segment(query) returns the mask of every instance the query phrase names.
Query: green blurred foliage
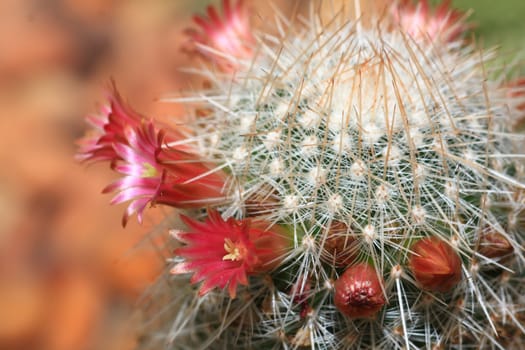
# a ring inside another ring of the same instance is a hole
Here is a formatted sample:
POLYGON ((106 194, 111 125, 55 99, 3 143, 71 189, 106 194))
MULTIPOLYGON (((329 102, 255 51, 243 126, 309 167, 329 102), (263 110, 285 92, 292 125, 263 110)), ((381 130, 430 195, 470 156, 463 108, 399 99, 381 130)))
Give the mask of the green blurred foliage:
POLYGON ((475 23, 475 31, 479 40, 485 46, 500 46, 504 52, 522 52, 525 48, 525 0, 454 0, 453 5, 458 8, 465 10, 473 9, 472 15, 469 19, 475 23))
MULTIPOLYGON (((473 24, 474 37, 480 47, 489 48, 496 47, 500 49, 500 54, 497 62, 503 66, 507 66, 511 65, 515 67, 508 72, 509 78, 525 74, 525 0, 452 0, 452 6, 470 13, 469 22, 473 24), (517 66, 514 64, 518 62, 517 66)), ((438 4, 445 0, 431 0, 431 3, 438 4)))

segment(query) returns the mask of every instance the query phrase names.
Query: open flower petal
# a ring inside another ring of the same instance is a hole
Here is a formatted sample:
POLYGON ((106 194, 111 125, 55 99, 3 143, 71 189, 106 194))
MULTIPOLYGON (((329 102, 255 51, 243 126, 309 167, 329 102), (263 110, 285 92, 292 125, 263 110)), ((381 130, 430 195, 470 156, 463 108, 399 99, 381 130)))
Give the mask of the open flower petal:
POLYGON ((110 91, 108 95, 108 100, 107 105, 102 106, 100 115, 91 115, 85 118, 92 128, 85 137, 78 141, 79 149, 76 158, 83 161, 113 161, 119 158, 113 146, 117 143, 126 143, 125 130, 130 127, 135 128, 139 126, 145 118, 125 104, 116 87, 115 83, 111 81, 110 91))
POLYGON ((231 298, 235 298, 238 284, 244 285, 248 284, 248 276, 270 271, 280 260, 287 250, 289 243, 282 233, 283 229, 277 226, 271 226, 267 223, 248 219, 238 220, 231 218, 224 221, 218 211, 209 211, 207 219, 203 222, 196 221, 185 216, 180 216, 187 225, 190 231, 178 233, 175 237, 187 245, 175 250, 175 254, 186 259, 186 261, 178 264, 170 271, 175 274, 194 272, 190 282, 195 283, 204 281, 199 291, 199 295, 204 295, 216 287, 223 289, 227 288, 231 298))
POLYGON ((166 146, 164 142, 165 132, 157 129, 152 121, 144 122, 137 126, 127 126, 124 131, 125 142, 112 144, 116 156, 112 166, 114 170, 124 175, 124 177, 107 186, 102 192, 117 192, 110 203, 114 204, 131 201, 129 206, 124 215, 123 221, 124 225, 130 216, 137 212, 139 221, 142 221, 142 213, 147 206, 158 203, 183 208, 201 206, 206 202, 219 200, 223 197, 222 190, 224 183, 224 176, 220 173, 211 172, 209 167, 200 161, 197 156, 186 151, 166 146))

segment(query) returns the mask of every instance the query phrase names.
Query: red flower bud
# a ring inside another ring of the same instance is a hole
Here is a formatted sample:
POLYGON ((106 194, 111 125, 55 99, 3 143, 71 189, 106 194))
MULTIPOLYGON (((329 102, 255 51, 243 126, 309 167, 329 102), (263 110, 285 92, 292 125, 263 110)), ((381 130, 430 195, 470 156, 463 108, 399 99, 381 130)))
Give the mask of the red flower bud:
POLYGON ((453 248, 444 241, 435 237, 429 237, 417 241, 411 248, 412 254, 409 261, 409 265, 417 281, 421 287, 429 291, 442 292, 447 292, 459 283, 462 277, 461 270, 461 262, 460 258, 453 248))
POLYGON ((382 290, 380 281, 374 268, 367 263, 361 263, 350 267, 345 271, 335 283, 335 306, 344 314, 349 317, 354 319, 361 318, 367 318, 372 317, 382 308, 385 303, 385 297, 382 290))

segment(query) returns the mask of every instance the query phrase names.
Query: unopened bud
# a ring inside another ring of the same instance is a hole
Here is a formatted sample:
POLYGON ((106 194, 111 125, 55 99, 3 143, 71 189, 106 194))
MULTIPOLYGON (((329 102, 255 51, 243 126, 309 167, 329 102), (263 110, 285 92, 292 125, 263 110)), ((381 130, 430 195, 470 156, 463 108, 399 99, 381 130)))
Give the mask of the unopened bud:
POLYGON ((385 303, 385 299, 377 273, 374 268, 367 263, 360 263, 360 264, 349 267, 340 277, 335 283, 335 298, 334 302, 336 307, 345 315, 353 319, 373 317, 382 308, 385 303))
POLYGON ((351 264, 355 259, 357 254, 358 242, 352 234, 352 232, 344 222, 335 221, 331 224, 327 234, 327 236, 323 246, 323 252, 321 257, 325 263, 332 264, 336 267, 345 267, 351 264))
POLYGON ((495 259, 502 258, 512 253, 514 249, 508 240, 501 234, 495 231, 491 231, 482 235, 480 239, 479 249, 478 252, 486 257, 491 259, 495 259))
POLYGON ((429 237, 417 241, 411 248, 412 254, 409 261, 409 266, 413 273, 416 280, 424 290, 439 292, 447 292, 457 285, 461 279, 461 262, 460 258, 453 248, 444 241, 435 237, 429 237))

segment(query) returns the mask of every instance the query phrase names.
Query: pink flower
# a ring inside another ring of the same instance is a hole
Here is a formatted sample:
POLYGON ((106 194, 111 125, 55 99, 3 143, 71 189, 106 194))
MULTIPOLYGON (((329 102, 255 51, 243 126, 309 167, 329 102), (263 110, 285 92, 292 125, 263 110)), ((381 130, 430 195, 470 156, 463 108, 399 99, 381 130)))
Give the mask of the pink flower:
POLYGON ((116 204, 131 201, 123 217, 124 227, 129 217, 136 212, 140 223, 142 219, 142 213, 148 204, 153 205, 157 203, 183 208, 199 207, 214 200, 221 200, 224 181, 222 174, 213 172, 194 155, 183 150, 168 147, 164 142, 165 136, 164 131, 157 131, 152 122, 144 122, 136 128, 129 126, 124 129, 125 141, 121 143, 116 141, 113 145, 117 160, 113 164, 113 169, 126 176, 106 187, 103 192, 117 192, 116 196, 111 200, 111 204, 116 204))
POLYGON ((184 257, 186 261, 178 264, 170 271, 174 274, 193 273, 190 283, 196 283, 204 281, 199 290, 199 295, 204 295, 216 287, 228 290, 231 298, 235 298, 238 284, 247 285, 249 276, 270 271, 279 264, 289 244, 285 236, 284 229, 276 225, 271 226, 266 222, 247 219, 239 220, 232 218, 224 220, 217 211, 210 210, 207 219, 203 222, 196 221, 185 216, 180 216, 189 228, 190 232, 174 232, 175 237, 187 245, 175 250, 176 255, 184 257))
POLYGON ((443 1, 434 11, 431 10, 428 0, 423 0, 419 1, 415 4, 413 0, 402 0, 391 8, 395 20, 402 29, 415 39, 421 39, 428 38, 433 41, 439 39, 445 42, 450 42, 459 38, 469 27, 465 22, 465 14, 457 10, 452 9, 450 5, 451 1, 447 0, 443 1))
POLYGON ((447 242, 435 237, 428 237, 420 240, 411 246, 411 255, 409 261, 409 266, 413 273, 416 280, 422 288, 429 291, 442 292, 446 292, 450 290, 459 283, 462 277, 461 268, 462 263, 460 258, 456 252, 447 242))
POLYGON ((127 127, 138 127, 145 118, 127 106, 123 101, 115 86, 114 82, 111 82, 111 91, 108 98, 109 104, 102 107, 101 114, 87 116, 87 121, 93 128, 85 137, 78 141, 79 149, 76 158, 82 161, 113 161, 119 157, 113 147, 113 143, 125 143, 126 139, 124 132, 127 127))
POLYGON ((339 278, 334 284, 335 291, 334 304, 344 314, 352 319, 367 318, 374 317, 386 302, 381 286, 381 282, 375 269, 367 263, 361 263, 349 267, 339 278))
POLYGON ((115 204, 131 201, 123 217, 123 225, 125 226, 130 216, 136 212, 140 223, 142 219, 142 213, 146 207, 157 203, 182 208, 199 207, 206 203, 223 199, 222 190, 224 183, 224 175, 214 172, 195 155, 189 146, 168 147, 169 142, 178 140, 179 136, 173 132, 168 135, 162 130, 158 129, 152 121, 145 118, 126 105, 112 82, 112 91, 109 97, 109 105, 103 108, 101 115, 88 117, 88 121, 95 127, 92 133, 81 140, 77 159, 89 161, 109 161, 113 169, 125 176, 106 187, 103 192, 118 192, 110 203, 115 204))
POLYGON ((200 32, 191 29, 187 31, 191 38, 198 44, 196 48, 199 52, 208 59, 216 63, 225 71, 235 70, 238 66, 238 59, 250 59, 253 53, 252 46, 254 42, 249 21, 249 16, 247 10, 245 9, 243 0, 239 0, 233 7, 229 0, 223 0, 223 18, 220 17, 217 11, 213 6, 209 6, 207 10, 207 17, 195 16, 194 20, 201 30, 200 32))

